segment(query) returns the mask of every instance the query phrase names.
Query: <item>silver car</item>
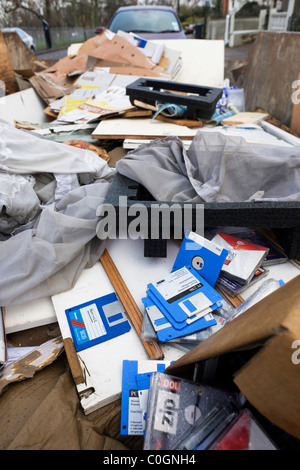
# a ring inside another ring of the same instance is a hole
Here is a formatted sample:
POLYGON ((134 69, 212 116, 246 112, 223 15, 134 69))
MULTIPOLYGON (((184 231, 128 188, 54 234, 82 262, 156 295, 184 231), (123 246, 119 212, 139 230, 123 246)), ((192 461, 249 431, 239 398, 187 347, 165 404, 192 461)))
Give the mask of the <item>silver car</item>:
POLYGON ((34 53, 36 52, 36 50, 33 38, 27 33, 22 29, 17 27, 10 27, 8 28, 1 28, 1 31, 4 32, 16 32, 29 49, 34 53))
MULTIPOLYGON (((118 30, 135 33, 146 39, 185 39, 186 37, 179 18, 177 14, 173 8, 166 6, 159 6, 155 5, 147 6, 135 6, 122 7, 118 8, 107 25, 107 29, 113 32, 117 33, 118 30)), ((100 28, 94 32, 98 34, 105 28, 100 28)))

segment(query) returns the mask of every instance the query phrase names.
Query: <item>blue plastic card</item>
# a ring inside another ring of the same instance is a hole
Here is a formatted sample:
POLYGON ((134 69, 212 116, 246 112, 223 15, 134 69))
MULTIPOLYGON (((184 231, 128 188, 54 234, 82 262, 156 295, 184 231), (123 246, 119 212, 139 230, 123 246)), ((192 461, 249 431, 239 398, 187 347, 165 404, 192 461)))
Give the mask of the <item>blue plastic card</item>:
POLYGON ((145 403, 146 393, 148 391, 150 383, 150 375, 155 372, 164 372, 165 368, 172 363, 169 361, 143 360, 140 361, 133 360, 124 360, 122 370, 122 384, 121 407, 121 416, 120 435, 143 435, 145 427, 145 408, 141 409, 140 402, 140 394, 144 396, 141 402, 145 403))
POLYGON ((177 328, 182 328, 186 326, 186 322, 196 321, 199 317, 205 315, 213 310, 222 306, 222 297, 195 269, 190 266, 185 266, 177 270, 172 272, 164 278, 152 283, 148 284, 148 289, 147 294, 159 308, 163 307, 164 314, 173 325, 177 328))
POLYGON ((180 329, 175 328, 168 320, 163 311, 159 309, 149 297, 146 297, 142 299, 145 308, 147 313, 155 331, 159 341, 164 342, 170 341, 170 340, 189 335, 217 324, 217 322, 211 314, 208 314, 200 318, 196 321, 186 325, 184 328, 180 329))
POLYGON ((199 272, 204 279, 213 287, 214 287, 223 265, 228 254, 228 250, 203 237, 202 237, 194 232, 187 231, 181 245, 173 266, 172 272, 178 270, 184 266, 189 265, 199 272))
POLYGON ((74 344, 76 351, 80 351, 130 331, 131 327, 125 316, 124 310, 115 293, 112 293, 65 310, 74 344))

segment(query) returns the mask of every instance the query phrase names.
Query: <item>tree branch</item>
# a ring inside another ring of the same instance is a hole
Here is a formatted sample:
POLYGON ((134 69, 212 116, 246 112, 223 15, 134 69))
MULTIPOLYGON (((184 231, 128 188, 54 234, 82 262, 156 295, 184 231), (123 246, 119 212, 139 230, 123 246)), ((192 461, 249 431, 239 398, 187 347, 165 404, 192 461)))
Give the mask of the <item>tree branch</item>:
POLYGON ((17 11, 18 9, 22 9, 29 12, 33 13, 36 16, 41 20, 42 20, 43 16, 38 12, 34 9, 28 6, 24 5, 20 1, 16 0, 14 6, 5 5, 4 8, 4 12, 7 13, 11 13, 17 11))

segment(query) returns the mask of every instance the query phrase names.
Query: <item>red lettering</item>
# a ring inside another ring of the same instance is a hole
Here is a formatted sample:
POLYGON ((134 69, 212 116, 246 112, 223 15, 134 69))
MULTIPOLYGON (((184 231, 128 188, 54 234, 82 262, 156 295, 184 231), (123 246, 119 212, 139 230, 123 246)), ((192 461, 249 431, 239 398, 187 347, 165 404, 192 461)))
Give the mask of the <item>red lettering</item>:
POLYGON ((156 442, 155 450, 161 450, 162 446, 162 443, 160 439, 159 438, 156 442))
POLYGON ((160 387, 163 388, 176 391, 176 392, 180 392, 181 387, 181 383, 173 380, 170 380, 166 378, 161 378, 160 381, 160 387))

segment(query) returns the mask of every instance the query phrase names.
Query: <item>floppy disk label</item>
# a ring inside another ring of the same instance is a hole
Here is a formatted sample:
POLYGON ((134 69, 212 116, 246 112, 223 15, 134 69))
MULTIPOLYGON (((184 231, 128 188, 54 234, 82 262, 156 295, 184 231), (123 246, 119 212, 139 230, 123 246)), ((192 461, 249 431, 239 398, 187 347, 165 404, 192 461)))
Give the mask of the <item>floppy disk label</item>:
POLYGON ((189 317, 194 315, 195 314, 200 311, 205 310, 212 305, 212 302, 201 292, 192 297, 192 300, 188 299, 182 302, 179 302, 179 305, 185 312, 189 317))
POLYGON ((70 320, 74 331, 76 336, 77 342, 80 345, 90 340, 92 340, 101 336, 106 335, 107 332, 104 325, 98 309, 95 303, 78 310, 71 312, 70 316, 70 320))
POLYGON ((172 273, 166 278, 153 283, 154 286, 157 290, 169 304, 179 300, 179 299, 184 297, 201 288, 203 286, 199 281, 189 270, 184 267, 172 273))
POLYGON ((113 293, 71 308, 65 311, 76 351, 80 351, 94 345, 129 331, 131 327, 124 315, 124 309, 114 293, 113 293))

